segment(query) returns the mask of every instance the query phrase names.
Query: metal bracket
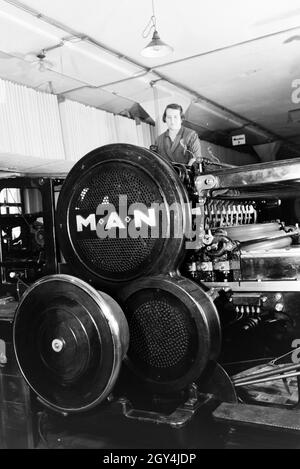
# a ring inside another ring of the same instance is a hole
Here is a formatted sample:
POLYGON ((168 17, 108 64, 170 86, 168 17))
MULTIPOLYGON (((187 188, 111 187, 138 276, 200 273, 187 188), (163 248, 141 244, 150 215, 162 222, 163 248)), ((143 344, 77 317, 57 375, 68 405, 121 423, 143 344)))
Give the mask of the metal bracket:
POLYGON ((205 175, 202 175, 197 177, 195 181, 195 185, 198 193, 202 195, 202 191, 212 189, 216 187, 218 183, 218 179, 213 175, 209 174, 205 175))

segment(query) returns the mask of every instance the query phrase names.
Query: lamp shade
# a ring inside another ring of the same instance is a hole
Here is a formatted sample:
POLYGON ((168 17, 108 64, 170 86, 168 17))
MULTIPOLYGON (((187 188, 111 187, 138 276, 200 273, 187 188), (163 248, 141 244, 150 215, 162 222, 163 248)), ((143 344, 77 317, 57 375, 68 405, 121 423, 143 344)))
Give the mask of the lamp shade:
POLYGON ((141 51, 141 55, 145 57, 162 57, 167 55, 173 52, 173 48, 161 40, 157 31, 155 29, 152 39, 148 45, 141 51))

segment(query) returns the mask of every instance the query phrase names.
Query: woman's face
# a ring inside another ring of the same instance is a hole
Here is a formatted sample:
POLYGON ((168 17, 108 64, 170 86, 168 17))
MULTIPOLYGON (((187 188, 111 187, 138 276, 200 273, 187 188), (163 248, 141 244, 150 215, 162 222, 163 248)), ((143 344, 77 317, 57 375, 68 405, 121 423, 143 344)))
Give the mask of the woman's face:
POLYGON ((181 118, 180 110, 176 109, 168 108, 166 111, 166 123, 168 127, 169 130, 179 130, 181 126, 182 121, 181 118))

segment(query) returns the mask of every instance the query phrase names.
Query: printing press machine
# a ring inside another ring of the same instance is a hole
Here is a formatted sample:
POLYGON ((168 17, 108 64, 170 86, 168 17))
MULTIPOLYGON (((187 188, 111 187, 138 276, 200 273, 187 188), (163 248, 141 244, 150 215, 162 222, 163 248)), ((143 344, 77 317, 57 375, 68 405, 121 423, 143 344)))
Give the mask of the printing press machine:
POLYGON ((61 188, 55 216, 57 252, 62 252, 59 267, 29 283, 10 317, 2 312, 1 323, 9 324, 10 335, 2 338, 5 348, 0 370, 2 390, 1 416, 2 428, 14 428, 13 421, 18 411, 31 426, 26 431, 30 438, 20 443, 16 436, 0 441, 3 447, 92 448, 139 448, 300 447, 299 375, 300 371, 300 244, 297 205, 300 195, 300 159, 288 160, 236 167, 205 161, 192 167, 167 162, 159 155, 147 149, 125 144, 113 144, 98 148, 86 155, 72 168, 61 188), (19 397, 6 392, 9 364, 13 363, 20 382, 14 386, 19 397))

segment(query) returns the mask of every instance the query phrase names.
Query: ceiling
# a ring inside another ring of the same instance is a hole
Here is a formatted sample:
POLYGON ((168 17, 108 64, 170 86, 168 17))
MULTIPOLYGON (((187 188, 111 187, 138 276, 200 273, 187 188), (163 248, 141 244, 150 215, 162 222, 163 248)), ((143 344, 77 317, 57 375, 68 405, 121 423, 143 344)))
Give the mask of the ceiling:
POLYGON ((171 102, 180 102, 186 110, 186 124, 198 131, 201 137, 225 146, 232 146, 232 136, 246 134, 246 145, 256 145, 279 140, 285 157, 300 156, 300 0, 253 0, 247 3, 236 0, 211 0, 207 2, 200 0, 154 0, 157 28, 162 40, 174 47, 174 52, 167 57, 156 59, 145 58, 139 52, 151 39, 151 34, 144 39, 143 33, 152 15, 152 0, 26 0, 22 2, 11 0, 0 0, 0 77, 57 95, 62 99, 67 98, 113 112, 156 121, 158 133, 162 130, 161 116, 164 106, 171 102), (43 72, 36 56, 43 48, 46 52, 43 72))

